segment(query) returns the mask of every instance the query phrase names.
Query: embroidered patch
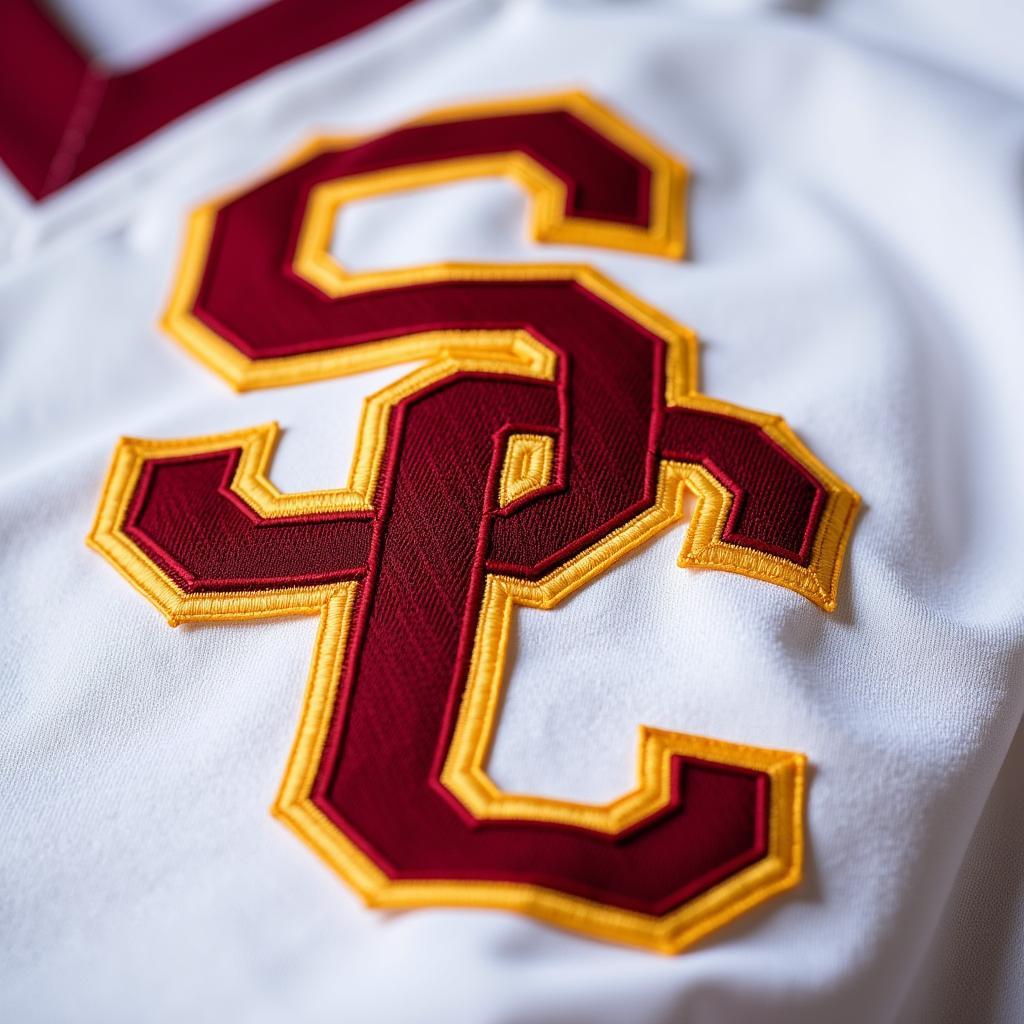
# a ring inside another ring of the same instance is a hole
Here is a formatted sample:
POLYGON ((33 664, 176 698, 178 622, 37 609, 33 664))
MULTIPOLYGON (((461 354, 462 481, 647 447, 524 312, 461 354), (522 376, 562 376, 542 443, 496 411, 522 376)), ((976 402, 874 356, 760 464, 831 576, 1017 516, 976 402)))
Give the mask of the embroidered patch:
POLYGON ((641 727, 636 787, 615 801, 597 805, 504 792, 486 772, 506 677, 509 630, 516 605, 547 609, 683 517, 686 491, 697 496, 679 565, 723 569, 788 587, 830 611, 858 497, 807 450, 783 422, 697 393, 695 336, 587 266, 450 264, 354 275, 337 264, 327 249, 339 204, 359 197, 481 174, 508 174, 532 196, 534 236, 677 257, 682 254, 685 168, 591 99, 575 94, 454 109, 367 138, 318 140, 264 181, 195 212, 164 325, 192 352, 238 389, 298 383, 405 361, 418 368, 367 400, 347 488, 282 495, 267 477, 277 426, 180 441, 122 440, 116 451, 90 541, 173 623, 302 614, 321 617, 299 730, 274 811, 375 907, 482 906, 520 911, 579 932, 674 952, 801 878, 804 756, 641 727))

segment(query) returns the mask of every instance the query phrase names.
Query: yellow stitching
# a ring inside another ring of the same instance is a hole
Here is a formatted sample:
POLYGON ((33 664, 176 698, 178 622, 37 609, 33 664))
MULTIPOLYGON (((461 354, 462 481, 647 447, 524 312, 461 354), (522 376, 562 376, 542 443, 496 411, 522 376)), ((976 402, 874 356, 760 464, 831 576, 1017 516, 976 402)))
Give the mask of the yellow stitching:
MULTIPOLYGON (((769 846, 766 857, 661 918, 627 911, 538 886, 516 883, 409 881, 389 879, 354 843, 331 825, 307 795, 320 756, 339 675, 332 671, 336 651, 318 644, 296 745, 274 813, 283 820, 372 906, 402 908, 442 905, 497 908, 523 912, 563 927, 665 953, 678 952, 721 925, 772 896, 796 885, 801 875, 805 767, 806 761, 802 754, 742 746, 699 737, 647 729, 642 732, 642 743, 664 752, 742 766, 767 773, 770 779, 769 846)), ((329 634, 328 627, 321 625, 321 637, 329 634)))
MULTIPOLYGON (((372 906, 398 908, 439 906, 488 907, 522 912, 563 927, 665 953, 677 953, 711 931, 773 895, 797 885, 802 871, 802 843, 806 760, 802 754, 765 749, 642 727, 640 748, 651 769, 657 762, 658 774, 666 773, 670 757, 680 755, 766 772, 770 778, 769 845, 766 857, 661 918, 627 911, 539 886, 513 883, 412 881, 390 879, 350 840, 327 820, 309 797, 335 704, 355 587, 349 583, 327 602, 323 612, 296 740, 273 811, 372 906)), ((548 582, 550 593, 568 592, 571 581, 548 582)))
POLYGON ((603 807, 485 791, 486 805, 481 807, 475 793, 461 786, 458 777, 468 761, 473 784, 488 780, 483 769, 500 699, 502 665, 513 604, 549 608, 658 532, 682 517, 682 490, 704 471, 681 463, 663 461, 656 505, 536 583, 490 574, 485 585, 489 596, 482 611, 466 694, 442 779, 479 817, 521 817, 566 822, 617 833, 667 805, 670 757, 679 754, 767 771, 771 778, 771 845, 768 856, 662 919, 627 912, 538 887, 518 884, 398 882, 389 879, 324 818, 308 797, 334 704, 356 585, 349 583, 268 593, 186 595, 135 549, 119 529, 144 460, 257 444, 273 429, 268 425, 254 430, 178 442, 123 440, 115 456, 91 541, 173 621, 209 621, 280 614, 320 614, 321 623, 298 733, 274 810, 374 906, 485 905, 525 911, 551 922, 608 938, 666 952, 678 951, 747 908, 796 883, 799 877, 802 801, 789 807, 803 789, 803 756, 641 727, 638 758, 639 784, 634 791, 603 807), (482 701, 486 708, 484 728, 474 730, 471 716, 482 701))
MULTIPOLYGON (((657 533, 684 518, 683 499, 686 487, 699 496, 683 550, 694 550, 693 534, 701 535, 709 524, 714 528, 705 545, 716 557, 737 559, 729 569, 754 575, 761 558, 771 558, 771 572, 779 572, 774 563, 791 566, 783 560, 750 552, 718 540, 727 518, 731 496, 703 467, 662 460, 655 504, 537 582, 493 575, 488 576, 467 682, 454 732, 441 777, 443 784, 478 818, 543 820, 616 834, 667 806, 670 798, 669 760, 664 747, 650 738, 675 735, 642 727, 638 752, 638 784, 635 789, 606 804, 594 805, 503 792, 487 775, 486 764, 496 730, 503 685, 502 679, 512 614, 515 605, 549 609, 632 550, 650 540, 657 533)), ((741 763, 746 748, 736 746, 728 763, 741 763)), ((715 564, 711 556, 706 563, 684 555, 690 564, 715 564)), ((818 585, 812 573, 806 579, 809 588, 818 585)))
POLYGON ((676 463, 662 463, 656 504, 537 582, 491 574, 487 579, 467 681, 453 737, 441 776, 441 781, 477 818, 539 820, 573 825, 613 834, 626 829, 666 806, 671 798, 670 759, 663 744, 654 738, 674 735, 641 728, 638 756, 638 787, 603 806, 502 792, 486 773, 486 764, 496 730, 513 608, 518 605, 549 610, 590 579, 604 571, 627 552, 651 539, 655 534, 683 517, 683 492, 691 467, 676 463))
POLYGON ((347 488, 302 493, 282 494, 267 476, 274 442, 246 449, 233 489, 263 516, 269 518, 319 512, 371 510, 382 453, 386 442, 391 410, 404 399, 458 372, 502 373, 544 380, 554 379, 556 360, 552 351, 523 330, 478 332, 437 331, 405 338, 427 362, 417 370, 365 399, 349 481, 347 488))
MULTIPOLYGON (((665 341, 667 404, 716 411, 757 423, 824 484, 828 497, 809 568, 728 544, 720 539, 732 496, 702 467, 662 460, 655 505, 538 582, 489 575, 468 682, 443 780, 483 817, 521 816, 578 823, 614 834, 664 805, 669 796, 668 765, 676 754, 764 770, 771 779, 769 849, 767 857, 661 918, 625 911, 538 886, 515 883, 402 881, 391 880, 316 808, 309 795, 333 711, 357 584, 348 583, 255 593, 187 595, 138 551, 120 528, 145 459, 240 446, 242 455, 232 488, 263 516, 369 508, 391 409, 405 397, 463 368, 481 368, 553 380, 554 354, 526 332, 427 332, 331 352, 252 362, 191 314, 218 209, 243 189, 201 208, 191 217, 182 262, 163 323, 182 344, 239 390, 299 383, 405 362, 419 362, 420 368, 367 400, 348 488, 284 495, 267 478, 277 432, 275 424, 213 437, 159 442, 123 439, 114 455, 90 541, 173 623, 291 614, 319 614, 321 619, 301 720, 274 811, 371 904, 385 907, 482 906, 512 909, 579 931, 672 953, 765 899, 796 884, 801 873, 805 761, 803 756, 640 727, 637 788, 615 801, 596 806, 504 793, 486 776, 486 761, 498 715, 509 624, 515 604, 549 608, 656 532, 681 519, 683 490, 688 487, 699 499, 679 555, 681 564, 725 569, 788 586, 827 608, 834 607, 836 582, 858 497, 811 455, 781 420, 697 395, 697 348, 694 333, 645 304, 593 269, 582 265, 459 265, 348 274, 328 253, 331 230, 342 201, 479 174, 505 174, 525 186, 533 201, 533 231, 538 240, 601 244, 666 256, 682 256, 686 168, 616 117, 580 94, 450 108, 415 123, 530 110, 569 109, 651 168, 651 228, 641 229, 565 217, 562 183, 520 153, 449 161, 318 185, 304 218, 294 269, 330 295, 379 286, 473 277, 494 280, 573 280, 665 341)), ((553 439, 536 434, 545 443, 541 469, 510 440, 499 497, 502 506, 548 481, 553 439)), ((306 144, 285 167, 352 140, 323 139, 306 144)))
MULTIPOLYGON (((385 285, 392 287, 450 279, 523 280, 576 280, 594 294, 624 311, 658 336, 684 339, 683 349, 669 351, 669 361, 687 365, 673 368, 695 383, 696 343, 694 335, 587 266, 562 264, 513 266, 452 263, 355 275, 347 273, 327 252, 338 204, 350 188, 363 196, 464 178, 473 172, 504 173, 523 184, 533 200, 532 225, 538 240, 606 246, 679 259, 685 252, 684 200, 688 178, 687 168, 608 110, 580 92, 464 106, 435 112, 413 124, 547 110, 567 110, 646 164, 651 173, 650 224, 647 228, 599 222, 565 215, 563 183, 522 153, 446 161, 365 174, 315 187, 308 205, 293 266, 297 273, 335 296, 385 285)), ((237 390, 296 384, 356 373, 435 354, 404 338, 297 356, 251 361, 192 314, 217 211, 248 189, 238 189, 196 210, 190 218, 181 265, 162 322, 165 329, 237 390)), ((271 174, 272 178, 318 154, 361 141, 357 136, 311 139, 271 174)))
MULTIPOLYGON (((162 322, 164 328, 188 350, 239 391, 312 382, 436 356, 446 346, 459 346, 459 337, 485 333, 453 331, 427 332, 337 349, 292 356, 251 360, 191 313, 200 281, 217 208, 211 206, 195 211, 190 222, 179 276, 162 322)), ((473 264, 471 276, 462 264, 441 264, 418 268, 379 272, 386 275, 390 287, 411 286, 443 279, 463 280, 470 276, 486 281, 565 280, 575 281, 592 294, 625 314, 668 344, 666 398, 670 405, 689 392, 680 388, 680 379, 696 384, 697 343, 694 333, 643 302, 590 266, 571 264, 533 264, 527 265, 473 264)), ((321 265, 317 286, 325 286, 328 269, 339 266, 333 261, 321 265)), ((340 289, 348 276, 338 267, 340 289)), ((294 265, 296 273, 304 274, 304 268, 294 265)))
POLYGON ((547 486, 550 480, 554 456, 554 439, 548 435, 526 434, 515 434, 508 438, 505 458, 499 483, 498 506, 502 508, 534 491, 547 486))

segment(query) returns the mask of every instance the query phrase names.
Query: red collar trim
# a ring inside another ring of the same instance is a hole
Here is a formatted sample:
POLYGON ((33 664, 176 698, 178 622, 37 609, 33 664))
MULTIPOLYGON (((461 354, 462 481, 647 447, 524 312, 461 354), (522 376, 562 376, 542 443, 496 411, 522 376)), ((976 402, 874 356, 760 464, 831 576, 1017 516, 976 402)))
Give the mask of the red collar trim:
POLYGON ((211 32, 150 63, 128 71, 109 73, 87 57, 35 0, 5 0, 0 6, 0 123, 0 158, 35 201, 44 198, 199 106, 281 64, 356 32, 409 4, 413 0, 278 0, 211 32))

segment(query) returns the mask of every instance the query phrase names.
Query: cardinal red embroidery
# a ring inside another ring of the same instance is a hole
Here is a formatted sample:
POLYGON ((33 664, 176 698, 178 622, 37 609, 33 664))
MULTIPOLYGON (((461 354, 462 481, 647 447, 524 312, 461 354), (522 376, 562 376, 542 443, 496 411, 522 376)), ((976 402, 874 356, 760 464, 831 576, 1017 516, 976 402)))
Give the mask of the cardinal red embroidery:
POLYGON ((337 264, 327 249, 338 207, 355 198, 482 174, 509 174, 531 193, 537 238, 616 247, 670 257, 682 254, 685 168, 602 107, 575 95, 449 110, 368 138, 319 140, 261 183, 195 212, 166 326, 186 347, 238 388, 291 384, 401 362, 416 368, 367 402, 348 488, 282 495, 267 477, 277 427, 182 441, 121 441, 90 541, 175 623, 294 614, 319 614, 320 628, 295 748, 274 810, 372 904, 383 906, 461 905, 509 908, 591 934, 672 952, 799 879, 802 859, 803 756, 646 727, 640 729, 637 787, 609 804, 591 805, 504 792, 487 774, 487 759, 508 674, 507 637, 516 606, 550 608, 683 515, 683 495, 697 495, 679 564, 728 570, 789 587, 830 610, 857 496, 809 453, 782 421, 698 394, 695 336, 584 265, 447 265, 355 275, 337 264))

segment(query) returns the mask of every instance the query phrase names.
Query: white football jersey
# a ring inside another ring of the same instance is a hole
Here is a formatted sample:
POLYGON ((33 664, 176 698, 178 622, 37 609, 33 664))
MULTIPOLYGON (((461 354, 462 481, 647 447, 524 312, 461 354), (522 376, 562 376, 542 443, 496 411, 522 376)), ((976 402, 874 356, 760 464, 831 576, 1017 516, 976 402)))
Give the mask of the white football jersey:
POLYGON ((563 0, 4 0, 0 35, 0 1020, 14 1022, 350 1021, 354 1024, 1008 1022, 1024 1020, 1024 206, 1024 15, 1011 5, 563 0))

